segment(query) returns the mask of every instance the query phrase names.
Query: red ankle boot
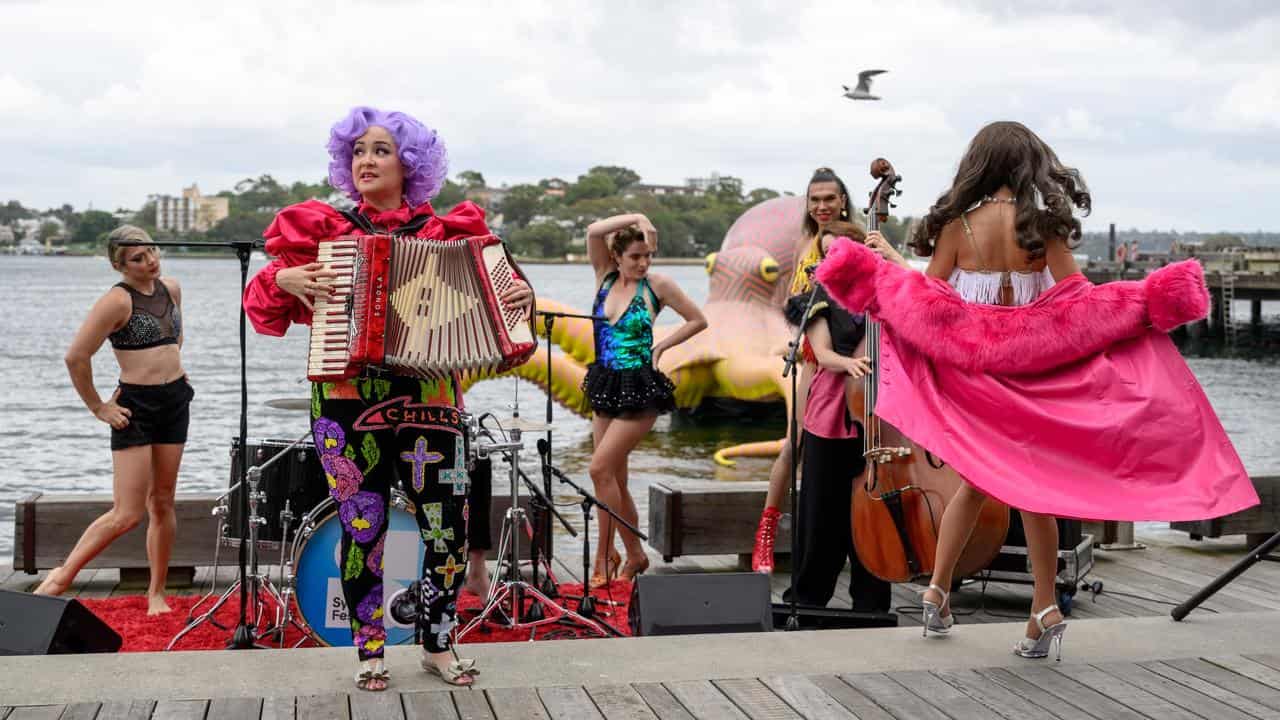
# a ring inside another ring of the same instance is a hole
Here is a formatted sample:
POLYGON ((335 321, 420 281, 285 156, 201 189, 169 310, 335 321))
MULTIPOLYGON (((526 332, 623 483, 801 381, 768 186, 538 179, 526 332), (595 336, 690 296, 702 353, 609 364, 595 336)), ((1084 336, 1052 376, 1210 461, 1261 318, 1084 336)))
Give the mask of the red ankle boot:
POLYGON ((771 574, 774 567, 774 547, 778 523, 781 516, 780 510, 776 508, 766 508, 761 515, 755 539, 752 557, 752 571, 765 574, 771 574))

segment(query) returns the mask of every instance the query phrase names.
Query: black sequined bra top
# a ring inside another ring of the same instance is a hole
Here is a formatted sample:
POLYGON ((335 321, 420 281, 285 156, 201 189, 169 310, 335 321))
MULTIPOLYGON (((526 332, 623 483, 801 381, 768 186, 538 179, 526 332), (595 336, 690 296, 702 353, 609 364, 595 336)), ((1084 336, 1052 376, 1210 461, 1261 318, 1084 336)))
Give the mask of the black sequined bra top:
POLYGON ((181 314, 163 282, 156 280, 154 293, 147 296, 126 283, 120 282, 116 286, 125 289, 130 295, 132 302, 132 314, 124 327, 110 334, 108 339, 115 350, 140 350, 170 344, 177 344, 181 333, 181 314))

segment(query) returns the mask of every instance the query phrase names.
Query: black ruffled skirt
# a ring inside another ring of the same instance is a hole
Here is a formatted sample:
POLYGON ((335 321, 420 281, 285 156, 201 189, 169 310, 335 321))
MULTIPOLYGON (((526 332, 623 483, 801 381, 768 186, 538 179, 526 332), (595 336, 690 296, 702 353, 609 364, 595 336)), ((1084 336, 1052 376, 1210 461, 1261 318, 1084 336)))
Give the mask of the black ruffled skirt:
POLYGON ((675 409, 674 384, 661 372, 651 366, 622 370, 611 369, 597 362, 589 365, 581 388, 589 401, 594 413, 611 417, 648 412, 667 413, 675 409))

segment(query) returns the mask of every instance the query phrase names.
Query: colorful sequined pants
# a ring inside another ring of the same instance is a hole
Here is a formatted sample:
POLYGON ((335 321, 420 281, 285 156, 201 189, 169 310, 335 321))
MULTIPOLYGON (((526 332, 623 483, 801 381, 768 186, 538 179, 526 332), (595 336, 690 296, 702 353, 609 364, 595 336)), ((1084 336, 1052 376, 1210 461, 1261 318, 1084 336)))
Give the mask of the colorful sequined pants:
POLYGON ((341 583, 351 622, 353 641, 362 660, 384 656, 383 549, 387 534, 390 495, 398 477, 411 505, 426 549, 422 577, 427 610, 417 622, 428 652, 446 652, 451 646, 451 631, 457 622, 456 598, 465 578, 469 482, 460 420, 452 384, 391 376, 384 379, 360 378, 345 382, 312 384, 312 428, 316 447, 344 531, 340 549, 341 583))

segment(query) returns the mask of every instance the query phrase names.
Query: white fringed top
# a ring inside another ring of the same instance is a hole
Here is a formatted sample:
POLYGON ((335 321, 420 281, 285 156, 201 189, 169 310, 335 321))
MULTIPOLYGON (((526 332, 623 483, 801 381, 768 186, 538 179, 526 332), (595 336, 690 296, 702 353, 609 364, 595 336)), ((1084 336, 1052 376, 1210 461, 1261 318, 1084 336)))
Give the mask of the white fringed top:
MULTIPOLYGON (((967 221, 966 212, 960 216, 965 235, 970 241, 978 258, 980 266, 978 270, 955 268, 947 280, 963 299, 972 303, 1005 305, 1003 287, 1011 288, 1011 300, 1008 304, 1018 306, 1029 304, 1045 291, 1054 285, 1055 281, 1047 266, 1040 271, 989 271, 985 269, 985 262, 967 221)), ((988 196, 979 201, 970 211, 986 202, 1002 202, 1013 203, 1013 198, 997 198, 988 196)))

